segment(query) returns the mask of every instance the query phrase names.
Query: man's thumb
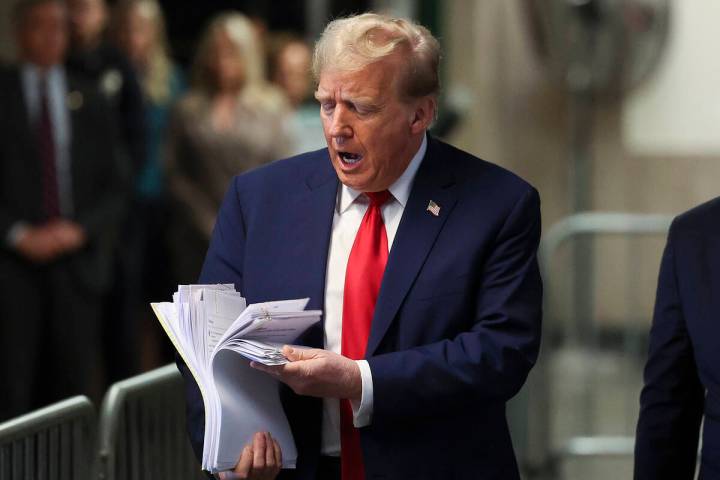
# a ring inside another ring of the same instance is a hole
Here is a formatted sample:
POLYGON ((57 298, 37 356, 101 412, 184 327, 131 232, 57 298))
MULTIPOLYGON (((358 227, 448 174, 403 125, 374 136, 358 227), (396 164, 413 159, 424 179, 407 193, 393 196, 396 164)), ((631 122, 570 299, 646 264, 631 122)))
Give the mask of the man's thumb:
POLYGON ((293 362, 293 361, 306 360, 311 358, 311 355, 309 354, 309 350, 298 348, 294 348, 290 346, 285 345, 282 350, 283 355, 290 361, 293 362))

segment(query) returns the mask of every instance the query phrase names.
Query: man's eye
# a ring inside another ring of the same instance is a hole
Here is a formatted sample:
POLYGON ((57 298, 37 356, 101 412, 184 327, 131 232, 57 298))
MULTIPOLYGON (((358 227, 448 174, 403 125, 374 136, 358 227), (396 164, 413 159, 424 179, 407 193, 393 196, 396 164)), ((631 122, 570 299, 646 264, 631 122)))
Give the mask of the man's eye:
POLYGON ((335 105, 333 104, 335 103, 328 102, 324 102, 326 103, 321 103, 321 107, 323 111, 328 112, 332 111, 335 105))
POLYGON ((354 105, 353 106, 353 110, 359 115, 363 116, 372 114, 376 109, 369 105, 360 105, 356 104, 354 105))

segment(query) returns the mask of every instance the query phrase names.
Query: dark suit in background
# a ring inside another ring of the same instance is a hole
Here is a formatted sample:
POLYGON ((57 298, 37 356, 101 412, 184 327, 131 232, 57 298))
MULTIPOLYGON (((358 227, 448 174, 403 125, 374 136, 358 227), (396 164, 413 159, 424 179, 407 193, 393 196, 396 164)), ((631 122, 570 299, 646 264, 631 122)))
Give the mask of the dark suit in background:
MULTIPOLYGON (((136 212, 142 208, 138 195, 132 195, 130 207, 122 226, 115 256, 116 263, 111 295, 107 299, 104 309, 104 315, 115 327, 111 335, 104 335, 103 342, 108 379, 111 383, 139 373, 140 341, 139 314, 142 295, 142 238, 144 234, 141 218, 136 212)), ((127 192, 134 194, 137 177, 147 162, 145 113, 141 87, 130 63, 120 51, 103 42, 91 49, 71 49, 66 62, 66 68, 75 75, 83 77, 101 93, 115 115, 124 149, 127 153, 127 168, 131 173, 131 181, 127 192)))
POLYGON ((699 478, 703 480, 720 479, 720 199, 715 199, 677 217, 671 226, 660 270, 648 360, 645 369, 645 384, 640 398, 641 408, 637 429, 635 456, 635 479, 640 480, 693 480, 696 466, 700 425, 704 417, 699 478))
MULTIPOLYGON (((505 415, 505 403, 520 389, 536 358, 539 347, 542 287, 536 260, 540 231, 539 199, 536 190, 512 173, 429 137, 427 153, 417 173, 388 260, 374 314, 366 356, 373 374, 374 408, 372 424, 360 429, 367 478, 405 479, 478 478, 489 480, 511 480, 519 477, 505 415), (431 199, 441 207, 437 217, 426 210, 431 199)), ((220 211, 199 283, 233 283, 250 302, 310 297, 308 308, 323 309, 329 243, 339 183, 326 149, 274 163, 234 179, 220 211)), ((322 403, 318 398, 299 396, 284 388, 284 403, 298 449, 297 470, 282 473, 300 479, 315 479, 320 456, 322 403)), ((202 451, 204 416, 201 395, 188 370, 180 365, 187 381, 188 425, 196 453, 202 451)), ((312 327, 303 341, 310 346, 323 348, 323 326, 312 327)))
POLYGON ((147 157, 146 144, 146 126, 142 91, 134 71, 128 60, 117 49, 103 43, 96 48, 86 51, 71 50, 65 63, 68 71, 78 76, 82 76, 98 90, 103 96, 116 116, 121 139, 124 144, 132 169, 132 173, 135 177, 144 166, 147 157))
POLYGON ((6 241, 11 228, 19 222, 37 226, 45 221, 42 200, 41 162, 35 128, 31 124, 18 68, 0 72, 0 221, 0 301, 3 316, 0 320, 0 418, 6 418, 73 394, 90 393, 93 377, 97 372, 99 335, 102 319, 100 309, 102 300, 110 285, 116 236, 125 205, 126 175, 122 165, 122 155, 113 118, 106 104, 96 91, 71 75, 67 75, 67 101, 71 130, 70 157, 73 213, 70 219, 83 227, 88 241, 83 248, 46 263, 34 263, 19 254, 6 241))

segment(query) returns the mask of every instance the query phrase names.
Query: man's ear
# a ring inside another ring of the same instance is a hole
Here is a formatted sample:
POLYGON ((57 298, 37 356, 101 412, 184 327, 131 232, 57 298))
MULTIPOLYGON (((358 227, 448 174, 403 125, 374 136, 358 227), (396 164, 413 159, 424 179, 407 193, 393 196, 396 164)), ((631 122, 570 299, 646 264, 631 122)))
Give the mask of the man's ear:
POLYGON ((434 97, 429 96, 416 100, 414 111, 410 119, 410 124, 411 132, 415 134, 420 133, 428 129, 434 118, 436 110, 436 101, 434 97))

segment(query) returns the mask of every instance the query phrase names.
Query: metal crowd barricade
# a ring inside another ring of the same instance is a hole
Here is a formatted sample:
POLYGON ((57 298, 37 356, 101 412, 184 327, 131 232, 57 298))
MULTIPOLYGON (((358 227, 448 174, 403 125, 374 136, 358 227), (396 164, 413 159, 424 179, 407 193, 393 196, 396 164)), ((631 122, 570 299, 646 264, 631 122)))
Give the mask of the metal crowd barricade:
POLYGON ((0 480, 65 480, 88 479, 92 477, 95 450, 96 414, 91 402, 86 396, 76 396, 0 424, 0 480))
MULTIPOLYGON (((522 461, 528 474, 526 478, 557 478, 559 463, 568 458, 589 457, 628 457, 633 455, 634 441, 633 436, 611 435, 577 435, 566 440, 558 450, 553 447, 553 429, 551 414, 553 407, 550 388, 553 373, 549 365, 554 353, 552 341, 548 341, 548 333, 558 328, 553 312, 548 308, 553 293, 546 288, 544 332, 545 336, 539 363, 529 379, 525 394, 527 398, 527 410, 520 449, 523 453, 522 461)), ((673 219, 671 215, 653 214, 637 214, 606 212, 588 212, 569 216, 552 226, 542 238, 539 251, 540 268, 547 287, 550 282, 552 261, 561 246, 573 239, 613 235, 627 238, 650 235, 662 235, 666 233, 673 219)), ((579 319, 560 327, 567 328, 569 341, 577 343, 580 336, 579 319)))
POLYGON ((100 414, 98 440, 99 449, 98 478, 105 480, 117 480, 172 479, 176 480, 205 479, 192 451, 185 428, 185 407, 183 381, 174 363, 155 370, 113 384, 104 398, 100 414))

